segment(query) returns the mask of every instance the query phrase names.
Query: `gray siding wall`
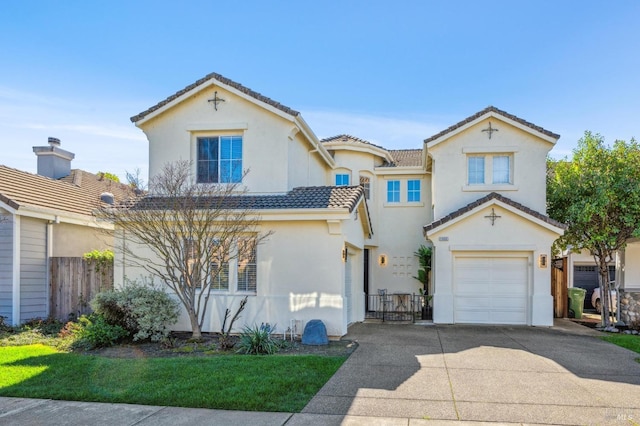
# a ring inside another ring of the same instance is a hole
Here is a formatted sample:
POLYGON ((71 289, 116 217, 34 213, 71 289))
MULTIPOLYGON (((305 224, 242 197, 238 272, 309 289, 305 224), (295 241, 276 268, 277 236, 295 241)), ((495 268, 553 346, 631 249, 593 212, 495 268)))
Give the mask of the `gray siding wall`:
POLYGON ((21 308, 20 317, 21 322, 37 317, 46 317, 47 313, 47 282, 46 235, 46 225, 45 221, 22 217, 20 225, 21 242, 20 251, 21 260, 20 271, 20 279, 21 299, 20 304, 21 308))
POLYGON ((4 215, 0 211, 0 315, 7 318, 6 323, 12 323, 12 309, 13 269, 12 265, 13 255, 13 229, 12 216, 8 215, 4 215))

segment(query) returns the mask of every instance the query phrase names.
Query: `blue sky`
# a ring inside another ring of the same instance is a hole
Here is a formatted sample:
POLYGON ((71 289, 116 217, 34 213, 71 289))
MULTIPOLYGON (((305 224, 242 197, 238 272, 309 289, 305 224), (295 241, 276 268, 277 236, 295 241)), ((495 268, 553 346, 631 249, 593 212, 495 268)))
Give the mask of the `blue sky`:
POLYGON ((491 104, 563 136, 551 154, 560 158, 570 153, 585 130, 601 133, 608 142, 640 136, 640 33, 637 29, 640 13, 640 2, 633 0, 609 1, 494 1, 318 1, 314 2, 254 1, 51 1, 5 0, 0 7, 0 163, 35 173, 36 159, 31 147, 46 144, 48 135, 62 139, 62 147, 77 154, 72 166, 90 171, 108 171, 121 175, 138 167, 146 174, 147 145, 145 136, 128 119, 210 72, 217 72, 301 112, 319 138, 348 133, 388 148, 420 148, 422 140, 491 104))

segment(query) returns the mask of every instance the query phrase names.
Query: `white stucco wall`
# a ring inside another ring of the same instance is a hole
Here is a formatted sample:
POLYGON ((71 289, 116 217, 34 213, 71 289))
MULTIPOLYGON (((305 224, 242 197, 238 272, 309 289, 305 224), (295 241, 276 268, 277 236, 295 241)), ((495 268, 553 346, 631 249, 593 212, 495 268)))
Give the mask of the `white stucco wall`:
POLYGON ((157 116, 150 119, 140 125, 149 140, 149 176, 155 176, 167 162, 179 160, 189 160, 194 162, 194 174, 195 169, 197 138, 206 136, 239 135, 243 136, 243 169, 250 171, 244 182, 251 192, 266 193, 282 193, 296 186, 323 185, 318 176, 324 176, 324 165, 317 155, 308 156, 307 152, 313 149, 299 132, 295 123, 261 107, 219 87, 208 87, 157 116), (217 112, 207 100, 213 98, 215 90, 226 102, 219 104, 217 112), (290 165, 295 165, 295 172, 289 177, 290 165))
POLYGON ((551 326, 553 322, 552 298, 550 284, 550 266, 543 268, 538 265, 539 255, 546 255, 549 261, 551 245, 558 235, 546 228, 538 225, 498 205, 487 205, 471 216, 427 235, 435 246, 434 283, 434 323, 454 323, 454 297, 455 293, 454 272, 454 257, 460 253, 471 253, 475 255, 500 256, 524 255, 529 258, 529 283, 528 298, 529 302, 528 325, 551 326), (490 214, 493 206, 496 215, 502 216, 495 220, 494 226, 486 216, 490 214))
MULTIPOLYGON (((344 263, 342 257, 343 248, 347 246, 352 260, 352 321, 358 321, 364 318, 364 302, 362 292, 362 263, 361 250, 364 242, 360 222, 349 218, 344 225, 329 225, 326 220, 296 221, 270 221, 266 218, 261 225, 262 230, 273 230, 273 234, 258 247, 257 293, 249 296, 249 301, 240 321, 236 325, 236 331, 240 332, 243 326, 264 323, 277 324, 277 332, 283 332, 293 319, 302 325, 312 319, 320 319, 325 323, 329 335, 337 338, 347 333, 347 320, 344 280, 344 263)), ((230 288, 229 292, 220 293, 212 292, 203 331, 220 331, 224 311, 227 306, 235 306, 244 295, 230 288)), ((117 248, 114 277, 116 287, 123 285, 125 276, 129 279, 139 279, 148 275, 142 268, 134 266, 117 248)), ((190 330, 187 316, 183 314, 174 330, 190 330)), ((148 249, 137 247, 138 252, 148 254, 148 249)), ((121 240, 117 239, 116 248, 121 240)))
POLYGON ((91 251, 96 250, 112 249, 113 245, 113 236, 107 233, 94 228, 65 223, 60 223, 52 225, 52 257, 80 257, 84 254, 91 251))
POLYGON ((428 143, 428 151, 435 163, 433 178, 434 208, 434 219, 436 220, 492 192, 497 192, 534 210, 546 214, 546 155, 554 145, 531 134, 493 117, 484 120, 452 137, 437 144, 428 143), (467 164, 467 155, 477 155, 486 154, 487 158, 493 155, 512 155, 512 185, 495 185, 491 183, 491 162, 485 159, 485 185, 468 185, 467 164), (491 139, 482 130, 488 127, 490 120, 493 128, 499 128, 498 132, 493 133, 491 139))

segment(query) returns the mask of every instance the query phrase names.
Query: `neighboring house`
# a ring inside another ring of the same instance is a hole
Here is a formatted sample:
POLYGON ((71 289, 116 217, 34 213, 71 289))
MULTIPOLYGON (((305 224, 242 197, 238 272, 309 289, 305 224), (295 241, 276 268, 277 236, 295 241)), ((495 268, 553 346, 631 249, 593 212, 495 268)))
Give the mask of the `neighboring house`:
MULTIPOLYGON (((560 136, 491 106, 428 139, 420 149, 389 150, 347 134, 319 140, 297 112, 220 75, 211 74, 130 119, 148 136, 150 177, 158 173, 165 163, 181 159, 193 161, 193 178, 205 184, 240 180, 223 166, 230 163, 251 171, 241 183, 248 188, 252 208, 257 208, 262 218, 261 228, 275 233, 256 249, 255 263, 256 277, 252 288, 238 286, 237 265, 229 265, 229 280, 213 296, 204 331, 219 331, 224 310, 246 294, 252 296, 242 317, 247 324, 268 322, 284 329, 294 321, 323 320, 331 336, 344 336, 350 323, 364 320, 371 295, 416 293, 421 284, 414 278, 419 264, 414 254, 421 244, 435 246, 432 284, 434 323, 468 323, 552 325, 553 317, 549 262, 551 243, 563 233, 564 227, 546 216, 546 156, 560 136)), ((115 285, 145 274, 133 267, 122 253, 117 253, 115 285)), ((176 328, 189 329, 189 323, 184 316, 176 328)))
POLYGON ((38 175, 0 165, 0 268, 0 315, 8 318, 7 323, 17 324, 36 317, 42 318, 49 316, 49 258, 54 257, 78 257, 91 250, 111 248, 113 243, 100 229, 109 228, 108 224, 96 222, 92 212, 100 206, 100 196, 106 192, 111 193, 118 201, 133 196, 133 192, 125 185, 105 180, 101 177, 81 170, 72 170, 70 166, 73 154, 60 148, 58 139, 50 138, 48 147, 33 147, 38 159, 38 175))
MULTIPOLYGON (((620 320, 628 325, 635 323, 640 327, 640 239, 629 239, 625 249, 619 252, 609 265, 609 273, 611 282, 615 282, 620 287, 620 320)), ((594 309, 591 298, 594 289, 599 286, 598 270, 593 256, 588 251, 584 250, 578 253, 571 251, 565 254, 567 259, 566 263, 568 267, 567 283, 568 287, 578 287, 586 290, 584 309, 594 309)))

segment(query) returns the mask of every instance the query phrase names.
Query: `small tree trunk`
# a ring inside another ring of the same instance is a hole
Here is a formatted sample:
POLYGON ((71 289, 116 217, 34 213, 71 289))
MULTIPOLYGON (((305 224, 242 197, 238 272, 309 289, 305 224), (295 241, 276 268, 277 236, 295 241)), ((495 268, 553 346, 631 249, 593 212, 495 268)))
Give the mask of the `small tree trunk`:
POLYGON ((600 293, 602 325, 605 327, 609 327, 611 325, 610 314, 610 291, 608 271, 608 266, 605 262, 601 262, 605 265, 600 264, 599 269, 600 293))
POLYGON ((195 313, 192 309, 187 309, 192 329, 192 335, 191 339, 194 340, 201 340, 202 338, 202 334, 200 325, 197 317, 195 313))

